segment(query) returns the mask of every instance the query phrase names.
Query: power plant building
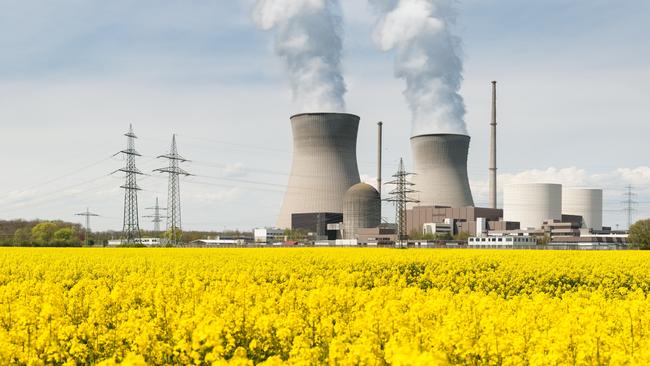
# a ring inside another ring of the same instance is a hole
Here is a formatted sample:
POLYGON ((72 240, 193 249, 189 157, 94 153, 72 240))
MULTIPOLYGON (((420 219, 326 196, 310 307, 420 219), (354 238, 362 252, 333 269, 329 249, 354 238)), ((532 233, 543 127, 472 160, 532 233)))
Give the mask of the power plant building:
POLYGON ((602 230, 603 204, 603 193, 602 189, 581 188, 573 187, 563 187, 562 194, 562 213, 565 215, 575 215, 582 216, 582 228, 591 229, 597 231, 602 230))
POLYGON ((303 113, 291 117, 291 123, 293 135, 293 161, 287 189, 278 219, 277 226, 281 228, 292 228, 292 214, 315 213, 343 213, 343 197, 350 187, 360 182, 356 156, 356 145, 359 122, 360 118, 356 115, 341 113, 303 113))
POLYGON ((418 200, 424 205, 434 206, 465 207, 474 205, 467 173, 467 160, 470 140, 469 136, 457 134, 430 134, 411 137, 411 144, 415 174, 412 178, 413 187, 419 194, 418 200))
POLYGON ((358 183, 350 188, 344 196, 343 205, 344 238, 349 239, 356 239, 359 229, 377 228, 381 221, 381 202, 379 193, 375 188, 368 184, 364 183, 358 183))
MULTIPOLYGON (((516 230, 520 228, 518 222, 508 222, 503 220, 503 210, 497 209, 466 206, 468 207, 462 207, 420 206, 416 206, 407 210, 407 232, 411 233, 415 232, 422 233, 426 232, 425 227, 431 227, 431 224, 443 224, 451 226, 450 234, 456 234, 462 232, 466 232, 472 234, 480 235, 489 231, 497 231, 516 230)), ((434 234, 442 232, 439 231, 434 234)))
POLYGON ((531 183, 527 184, 512 184, 504 186, 504 198, 503 205, 504 221, 519 222, 522 229, 526 229, 530 228, 537 229, 541 228, 544 222, 553 220, 562 221, 562 186, 559 184, 545 183, 531 183))

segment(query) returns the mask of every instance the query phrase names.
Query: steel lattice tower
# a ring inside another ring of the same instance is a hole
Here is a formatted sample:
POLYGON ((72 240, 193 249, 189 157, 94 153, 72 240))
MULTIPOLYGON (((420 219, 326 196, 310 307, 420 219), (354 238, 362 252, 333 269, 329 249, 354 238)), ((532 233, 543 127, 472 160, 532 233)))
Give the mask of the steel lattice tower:
POLYGON ((124 154, 126 158, 126 166, 118 170, 125 173, 125 183, 121 186, 125 191, 124 205, 123 234, 123 238, 124 244, 135 244, 140 238, 140 232, 138 218, 138 210, 137 193, 140 189, 137 185, 136 179, 137 175, 144 174, 136 168, 136 157, 141 156, 135 149, 135 140, 137 137, 133 131, 132 125, 129 125, 129 131, 123 135, 127 137, 127 148, 115 154, 124 154))
POLYGON ((89 240, 89 236, 91 231, 90 226, 90 217, 95 216, 95 217, 100 215, 92 213, 91 213, 88 208, 87 208, 85 212, 81 213, 77 213, 76 216, 85 216, 85 236, 84 241, 86 246, 88 246, 89 240))
POLYGON ((393 190, 389 192, 389 198, 385 199, 385 201, 394 202, 396 209, 396 213, 397 235, 400 242, 408 238, 406 231, 406 207, 408 203, 416 203, 420 201, 410 198, 410 194, 417 192, 409 187, 414 186, 408 179, 409 176, 414 174, 406 172, 404 166, 403 161, 400 157, 400 161, 398 171, 393 176, 395 179, 386 183, 396 186, 393 190))
POLYGON ((168 173, 168 191, 167 214, 167 230, 171 232, 171 240, 173 244, 178 244, 177 232, 182 231, 181 220, 181 206, 180 195, 179 176, 182 175, 187 176, 192 175, 179 167, 179 163, 186 162, 188 160, 179 155, 177 151, 175 135, 174 133, 172 140, 171 148, 169 153, 164 155, 158 156, 158 158, 168 159, 169 163, 167 167, 154 170, 155 171, 163 173, 168 173))
POLYGON ((144 216, 146 218, 152 218, 152 222, 154 223, 154 232, 158 233, 161 231, 160 228, 160 222, 161 224, 163 218, 167 218, 163 214, 162 216, 160 211, 162 210, 166 210, 166 208, 160 207, 158 197, 156 197, 155 206, 153 207, 149 207, 146 209, 150 210, 154 210, 152 215, 144 216))
POLYGON ((624 209, 627 215, 627 224, 628 230, 632 226, 633 222, 633 214, 635 211, 634 205, 637 203, 633 198, 637 195, 633 191, 633 186, 629 185, 625 187, 626 191, 625 191, 624 195, 626 199, 622 202, 626 205, 625 209, 624 209))

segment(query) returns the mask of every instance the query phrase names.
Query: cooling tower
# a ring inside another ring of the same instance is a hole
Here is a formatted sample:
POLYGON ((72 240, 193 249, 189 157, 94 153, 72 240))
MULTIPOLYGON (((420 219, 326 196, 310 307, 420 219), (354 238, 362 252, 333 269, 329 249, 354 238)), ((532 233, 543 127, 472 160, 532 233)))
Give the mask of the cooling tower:
POLYGON ((293 161, 287 189, 278 220, 277 226, 281 228, 291 228, 291 215, 295 213, 311 213, 322 212, 343 213, 343 197, 349 188, 360 181, 356 157, 356 144, 359 120, 358 116, 350 114, 338 113, 305 113, 292 116, 291 121, 293 137, 293 161))
POLYGON ((603 202, 603 191, 598 189, 567 187, 563 187, 562 194, 562 213, 568 215, 580 215, 583 219, 583 227, 596 230, 602 230, 603 202))
POLYGON ((530 183, 528 184, 509 184, 504 187, 503 199, 504 221, 519 222, 521 229, 533 228, 540 229, 544 221, 562 219, 562 187, 560 184, 538 183, 530 183))
POLYGON ((379 192, 373 187, 365 183, 358 183, 351 187, 344 196, 343 205, 344 237, 347 239, 355 239, 359 228, 375 228, 379 226, 381 219, 381 202, 379 192))
POLYGON ((411 137, 411 144, 413 156, 415 174, 412 178, 414 189, 419 192, 419 200, 422 205, 434 205, 456 207, 474 206, 474 204, 468 179, 467 170, 467 161, 470 137, 465 135, 453 134, 429 134, 411 137))

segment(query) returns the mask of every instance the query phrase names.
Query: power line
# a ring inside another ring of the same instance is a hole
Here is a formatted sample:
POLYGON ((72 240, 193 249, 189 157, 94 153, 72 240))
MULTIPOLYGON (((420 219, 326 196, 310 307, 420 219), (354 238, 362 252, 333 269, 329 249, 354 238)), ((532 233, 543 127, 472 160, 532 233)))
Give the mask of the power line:
POLYGON ((390 197, 384 200, 386 201, 395 203, 396 211, 397 234, 400 245, 403 240, 407 239, 406 226, 406 209, 407 203, 417 203, 420 201, 409 197, 409 195, 416 192, 416 191, 410 188, 414 184, 407 180, 413 173, 406 172, 403 164, 403 160, 401 158, 398 170, 393 176, 395 179, 386 183, 396 187, 388 193, 390 197))
POLYGON ((633 191, 633 186, 629 185, 625 187, 626 190, 624 194, 625 200, 621 203, 625 203, 625 207, 624 209, 627 215, 627 219, 628 229, 632 226, 633 214, 636 210, 634 206, 637 202, 633 198, 637 195, 633 191))
POLYGON ((154 232, 159 234, 160 230, 160 223, 162 222, 162 218, 166 218, 168 216, 165 216, 161 215, 160 211, 162 210, 166 210, 168 208, 161 207, 159 206, 159 202, 158 197, 156 197, 155 204, 155 206, 146 208, 148 210, 153 210, 153 214, 151 215, 144 216, 142 217, 148 218, 152 218, 152 222, 154 223, 154 232))
POLYGON ((86 225, 85 226, 85 238, 84 236, 85 245, 88 246, 89 242, 89 236, 91 231, 90 224, 90 217, 95 216, 95 217, 100 215, 93 213, 90 212, 88 208, 87 208, 85 212, 81 213, 77 213, 76 216, 85 216, 86 225))
POLYGON ((179 238, 177 232, 181 232, 182 228, 181 223, 181 209, 179 175, 189 176, 191 174, 179 167, 180 163, 189 161, 177 153, 175 133, 172 138, 170 153, 157 157, 167 159, 169 163, 167 167, 156 169, 154 171, 164 173, 168 173, 168 183, 167 222, 167 230, 171 230, 171 240, 173 244, 178 244, 179 238))
POLYGON ((125 183, 120 187, 125 190, 124 205, 123 228, 123 239, 125 244, 136 244, 136 238, 139 242, 140 236, 140 232, 138 218, 138 210, 137 193, 140 189, 137 185, 136 176, 144 174, 136 168, 135 158, 141 156, 135 149, 135 140, 137 137, 133 131, 132 125, 129 125, 129 131, 123 135, 127 137, 127 148, 114 155, 123 154, 126 158, 126 166, 117 170, 126 173, 125 178, 125 183))

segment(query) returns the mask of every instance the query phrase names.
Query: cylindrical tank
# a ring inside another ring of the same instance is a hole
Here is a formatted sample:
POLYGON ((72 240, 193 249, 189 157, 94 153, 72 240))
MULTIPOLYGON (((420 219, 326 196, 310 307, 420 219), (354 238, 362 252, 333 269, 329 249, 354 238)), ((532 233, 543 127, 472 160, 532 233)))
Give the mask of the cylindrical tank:
POLYGON ((292 116, 291 121, 293 136, 293 159, 290 177, 277 224, 281 228, 291 228, 291 214, 296 213, 308 213, 323 212, 342 213, 343 197, 349 188, 360 181, 356 156, 356 144, 358 128, 360 118, 356 115, 341 113, 305 113, 292 116))
POLYGON ((358 183, 351 187, 344 196, 343 205, 344 235, 346 239, 355 239, 359 228, 375 228, 379 226, 381 218, 381 202, 379 192, 373 187, 365 183, 358 183))
POLYGON ((587 228, 595 230, 602 230, 603 202, 603 193, 602 189, 583 188, 573 187, 563 187, 562 198, 562 213, 569 215, 580 215, 583 219, 583 228, 587 228))
POLYGON ((562 186, 559 184, 541 183, 529 183, 525 184, 511 184, 504 186, 504 200, 503 204, 504 216, 505 221, 520 222, 520 229, 535 228, 541 228, 544 221, 553 220, 561 220, 562 212, 562 186))
POLYGON ((474 204, 468 179, 467 170, 467 161, 470 137, 465 135, 455 134, 430 134, 411 137, 411 143, 415 174, 412 178, 414 189, 419 192, 419 199, 421 205, 434 205, 456 207, 474 206, 474 204))

